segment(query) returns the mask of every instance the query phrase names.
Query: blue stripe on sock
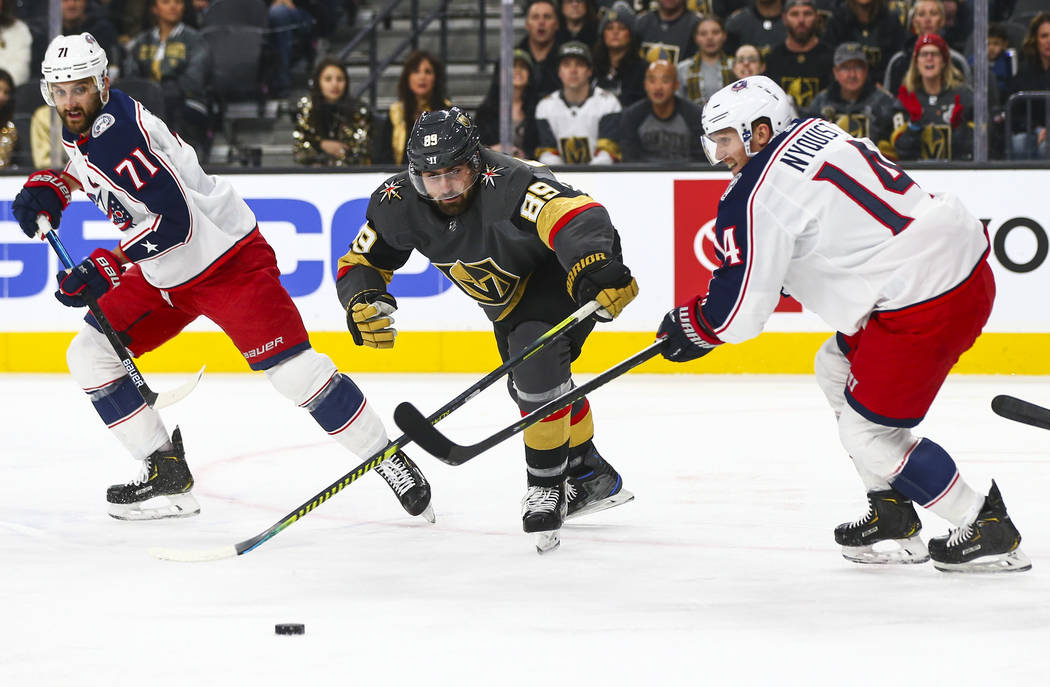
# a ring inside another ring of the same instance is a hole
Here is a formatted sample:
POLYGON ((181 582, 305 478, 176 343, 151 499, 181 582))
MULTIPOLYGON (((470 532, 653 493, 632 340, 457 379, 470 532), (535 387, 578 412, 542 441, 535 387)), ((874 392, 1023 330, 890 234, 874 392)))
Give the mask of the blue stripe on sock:
POLYGON ((317 399, 310 412, 320 426, 330 433, 344 427, 358 411, 365 400, 362 392, 350 378, 340 373, 334 376, 326 389, 322 392, 321 397, 317 399))
POLYGON ((101 418, 107 425, 111 426, 128 417, 141 408, 144 402, 141 395, 129 377, 124 377, 119 381, 102 389, 89 393, 93 405, 101 418))
POLYGON ((928 505, 945 491, 957 475, 957 466, 949 454, 936 443, 924 438, 912 451, 903 469, 892 481, 892 486, 909 498, 923 506, 928 505))

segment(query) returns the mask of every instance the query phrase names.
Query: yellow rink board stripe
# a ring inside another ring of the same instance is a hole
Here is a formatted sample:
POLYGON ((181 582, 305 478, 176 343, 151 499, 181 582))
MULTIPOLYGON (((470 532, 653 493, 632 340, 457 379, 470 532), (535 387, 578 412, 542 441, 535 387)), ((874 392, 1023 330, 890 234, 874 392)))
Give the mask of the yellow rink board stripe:
MULTIPOLYGON (((491 332, 400 332, 394 349, 381 351, 354 346, 347 332, 313 332, 310 339, 316 349, 330 355, 341 370, 351 372, 449 372, 486 373, 500 364, 491 332)), ((702 359, 678 365, 658 358, 641 365, 636 371, 650 373, 731 373, 808 374, 813 372, 813 356, 828 334, 769 332, 744 344, 723 346, 702 359)), ((1050 374, 1050 333, 985 333, 957 365, 954 372, 968 374, 1050 374)), ((143 372, 191 372, 206 364, 211 372, 249 372, 246 362, 225 335, 219 332, 187 332, 138 361, 143 372)), ((64 332, 0 332, 0 372, 66 372, 65 351, 73 334, 64 332)), ((651 343, 652 333, 595 332, 588 338, 583 355, 574 365, 575 372, 600 372, 651 343)))

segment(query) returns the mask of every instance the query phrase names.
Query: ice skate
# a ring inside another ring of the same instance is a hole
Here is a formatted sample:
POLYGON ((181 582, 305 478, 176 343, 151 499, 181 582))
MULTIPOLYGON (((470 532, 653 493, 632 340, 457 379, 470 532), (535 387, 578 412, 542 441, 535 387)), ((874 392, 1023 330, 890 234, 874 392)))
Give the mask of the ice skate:
POLYGON ((187 517, 200 513, 199 504, 190 492, 194 483, 192 475, 185 460, 185 454, 180 429, 176 427, 171 436, 173 449, 155 451, 143 461, 142 471, 136 479, 128 483, 109 486, 107 491, 108 511, 113 518, 124 520, 145 520, 187 517))
POLYGON ((560 484, 553 486, 529 486, 526 494, 522 501, 523 530, 527 533, 536 533, 536 546, 538 554, 544 554, 554 550, 560 545, 560 529, 566 516, 567 508, 566 485, 564 479, 560 484))
POLYGON ((922 525, 911 501, 895 489, 867 493, 869 508, 866 516, 852 523, 844 523, 835 528, 835 540, 842 548, 843 557, 853 562, 865 564, 912 564, 923 563, 931 559, 926 546, 919 535, 922 525))
POLYGON ((994 480, 985 501, 974 522, 954 530, 947 536, 932 538, 929 543, 929 552, 935 568, 947 572, 992 573, 1025 571, 1031 569, 1031 561, 1020 549, 1021 536, 1008 515, 998 487, 994 480))
POLYGON ((622 479, 615 469, 592 447, 583 457, 579 465, 571 467, 568 479, 568 494, 567 519, 597 512, 626 503, 634 499, 634 494, 622 488, 622 479))
POLYGON ((421 516, 430 523, 434 523, 436 519, 431 503, 431 493, 430 486, 420 469, 403 451, 398 452, 378 465, 375 469, 388 484, 398 498, 404 510, 413 516, 421 516))

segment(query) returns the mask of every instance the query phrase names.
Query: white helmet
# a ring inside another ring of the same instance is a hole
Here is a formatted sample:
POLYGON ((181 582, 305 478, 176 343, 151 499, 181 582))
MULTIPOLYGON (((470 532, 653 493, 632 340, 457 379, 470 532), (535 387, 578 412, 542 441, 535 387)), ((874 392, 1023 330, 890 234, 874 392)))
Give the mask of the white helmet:
POLYGON ((738 132, 748 158, 756 154, 751 151, 752 125, 758 118, 767 117, 771 123, 772 135, 776 136, 787 128, 796 117, 793 101, 773 80, 764 76, 750 76, 727 85, 712 95, 703 108, 701 141, 708 158, 712 165, 720 163, 715 154, 716 146, 709 136, 722 129, 731 128, 738 132))
POLYGON ((51 107, 55 104, 48 84, 74 81, 93 76, 103 104, 108 101, 108 93, 105 89, 105 78, 107 74, 108 60, 105 52, 92 35, 86 32, 77 35, 59 36, 55 37, 46 49, 42 65, 41 91, 44 99, 51 107))

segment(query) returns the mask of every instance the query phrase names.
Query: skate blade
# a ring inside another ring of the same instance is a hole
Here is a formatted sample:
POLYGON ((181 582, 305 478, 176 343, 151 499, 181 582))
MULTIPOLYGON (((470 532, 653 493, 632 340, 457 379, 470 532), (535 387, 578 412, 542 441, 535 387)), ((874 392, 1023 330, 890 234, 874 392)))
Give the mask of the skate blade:
POLYGON ((626 490, 622 489, 618 492, 608 497, 593 502, 565 516, 567 520, 598 512, 630 502, 635 499, 634 494, 626 490))
POLYGON ((115 519, 129 521, 137 521, 176 518, 190 517, 199 514, 200 506, 191 493, 187 492, 181 494, 156 496, 141 502, 130 504, 109 504, 108 514, 115 519))
POLYGON ((929 561, 930 557, 926 545, 918 534, 907 539, 885 540, 869 546, 854 547, 842 546, 842 556, 852 562, 862 564, 885 565, 920 564, 929 561))
POLYGON ((980 574, 989 574, 1026 571, 1032 568, 1031 559, 1018 548, 1008 553, 981 557, 969 562, 956 564, 934 561, 933 564, 936 569, 945 572, 980 574))
POLYGON ((554 530, 536 533, 536 549, 538 554, 543 555, 552 552, 560 546, 560 535, 559 530, 554 530))
POLYGON ((431 505, 429 503, 425 510, 420 513, 419 516, 426 520, 428 523, 433 524, 436 522, 436 516, 434 511, 431 505))

